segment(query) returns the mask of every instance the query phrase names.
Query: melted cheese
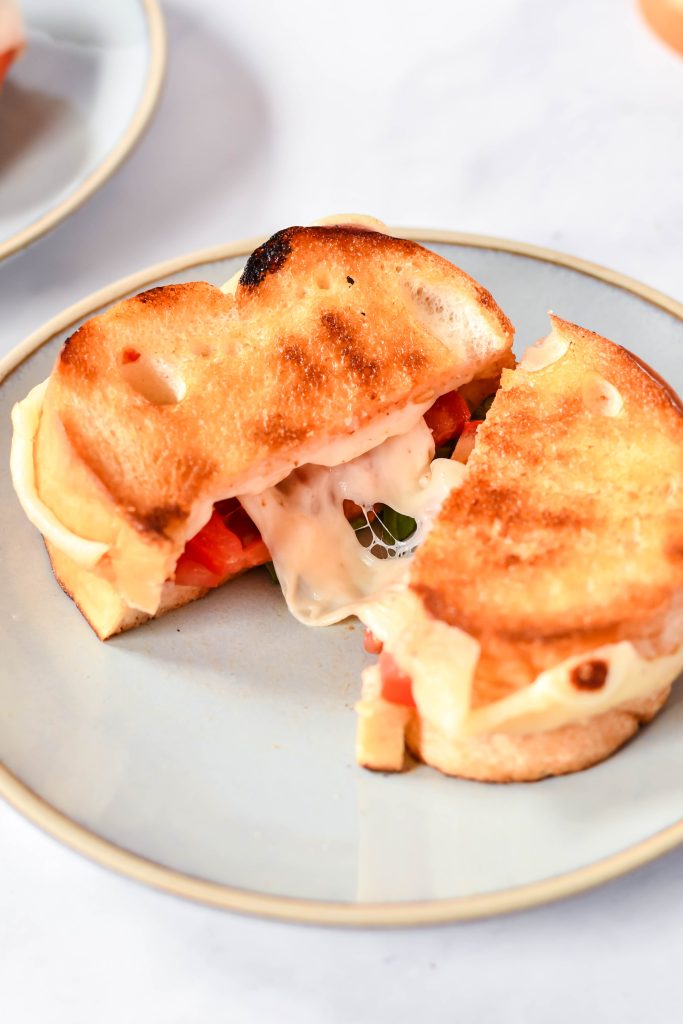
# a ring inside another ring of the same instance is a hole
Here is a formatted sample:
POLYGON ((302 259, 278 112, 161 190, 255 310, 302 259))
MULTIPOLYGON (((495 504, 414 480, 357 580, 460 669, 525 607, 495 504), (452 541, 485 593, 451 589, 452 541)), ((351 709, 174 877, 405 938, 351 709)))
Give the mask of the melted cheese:
MULTIPOLYGON (((331 441, 321 443, 316 441, 300 449, 299 455, 303 463, 315 459, 315 467, 306 466, 292 474, 292 462, 280 460, 268 466, 259 475, 250 475, 241 500, 249 512, 253 496, 270 496, 284 478, 293 482, 296 473, 305 476, 309 469, 322 480, 330 471, 325 468, 355 463, 361 456, 370 455, 390 437, 408 435, 418 423, 422 425, 423 449, 426 434, 431 439, 422 417, 432 403, 431 399, 426 402, 391 410, 374 418, 371 422, 331 441)), ((12 413, 14 429, 11 460, 11 470, 14 487, 27 516, 53 546, 66 554, 79 565, 88 569, 93 568, 110 548, 108 544, 83 538, 67 528, 41 500, 36 485, 33 451, 47 382, 45 381, 32 390, 22 402, 16 404, 12 413)), ((206 497, 194 507, 187 524, 186 537, 194 536, 209 519, 214 502, 229 496, 223 491, 206 497)), ((454 468, 443 470, 436 466, 433 486, 423 497, 428 500, 435 487, 441 486, 442 498, 450 487, 448 478, 460 479, 461 473, 454 468), (439 485, 445 473, 447 479, 439 485)), ((394 448, 392 470, 384 470, 385 479, 391 471, 400 477, 401 465, 400 453, 394 448)), ((363 470, 353 469, 349 471, 354 479, 368 476, 369 468, 365 463, 363 470)), ((337 522, 345 532, 348 528, 341 511, 342 497, 337 510, 337 522)), ((328 546, 337 544, 329 532, 324 538, 328 546)), ((143 610, 154 613, 148 601, 143 610)), ((362 593, 348 586, 348 593, 362 593)), ((354 536, 352 544, 362 552, 354 536)), ((338 599, 329 596, 328 605, 338 599)), ((340 593, 335 584, 331 584, 336 593, 340 593)), ((358 494, 371 493, 367 488, 358 494)), ((374 556, 366 555, 375 564, 374 556)), ((381 455, 377 465, 383 464, 381 455)), ((368 506, 374 502, 368 497, 368 506)), ((258 512, 253 518, 258 522, 258 512)), ((319 621, 335 621, 331 618, 319 621)))
POLYGON ((617 417, 622 410, 624 403, 623 397, 616 387, 595 371, 589 371, 583 378, 581 389, 583 402, 587 410, 594 415, 600 415, 608 417, 617 417))
MULTIPOLYGON (((240 490, 243 494, 258 495, 284 480, 293 469, 311 463, 317 466, 333 467, 353 460, 376 447, 391 436, 404 435, 416 425, 433 402, 433 398, 422 404, 411 404, 382 413, 363 426, 354 428, 349 424, 349 433, 322 443, 318 439, 298 447, 296 461, 290 458, 288 464, 281 459, 270 463, 259 475, 249 474, 240 490)), ((226 495, 217 495, 217 500, 226 495)))
POLYGON ((569 340, 554 329, 550 334, 527 348, 519 363, 520 367, 528 372, 537 372, 546 368, 564 356, 569 348, 569 340))
POLYGON ((227 282, 220 287, 220 290, 225 294, 234 296, 237 290, 240 278, 244 270, 244 267, 239 268, 227 282))
POLYGON ((405 748, 405 730, 411 715, 411 709, 405 706, 391 703, 381 697, 381 679, 378 665, 372 665, 363 671, 363 698, 357 705, 358 718, 356 738, 356 756, 359 763, 374 770, 389 771, 399 771, 403 767, 405 748))
MULTIPOLYGON (((683 668, 683 646, 670 655, 651 659, 644 658, 630 642, 622 641, 571 657, 542 673, 528 686, 501 700, 475 709, 471 708, 472 683, 479 655, 479 643, 466 633, 428 615, 420 599, 405 586, 388 592, 379 601, 358 608, 358 615, 413 681, 413 695, 420 715, 437 726, 442 733, 453 738, 501 732, 520 733, 547 731, 599 714, 625 703, 651 694, 672 682, 683 668), (575 667, 589 660, 602 660, 609 667, 605 683, 599 690, 578 690, 571 680, 575 667)), ((378 698, 375 676, 364 674, 363 715, 367 718, 370 713, 367 704, 378 698)))
POLYGON ((28 518, 52 545, 62 551, 81 567, 92 569, 109 549, 107 544, 82 538, 65 527, 42 501, 37 491, 34 462, 34 439, 38 429, 43 401, 48 382, 47 380, 32 389, 24 400, 16 404, 12 410, 13 434, 10 461, 10 470, 15 491, 28 518))
POLYGON ((329 215, 318 219, 313 222, 313 226, 328 226, 343 225, 363 228, 366 230, 382 233, 386 232, 387 226, 384 222, 374 217, 365 214, 351 213, 341 214, 329 215))
POLYGON ((433 460, 433 436, 421 416, 408 432, 392 437, 352 461, 333 466, 305 465, 277 485, 257 495, 239 495, 239 499, 258 527, 271 554, 290 611, 303 623, 320 626, 348 617, 365 602, 406 577, 409 555, 423 540, 446 495, 463 481, 464 467, 449 460, 433 460), (417 530, 408 540, 385 551, 388 557, 380 558, 361 545, 343 511, 345 498, 369 510, 379 502, 417 520, 417 530))

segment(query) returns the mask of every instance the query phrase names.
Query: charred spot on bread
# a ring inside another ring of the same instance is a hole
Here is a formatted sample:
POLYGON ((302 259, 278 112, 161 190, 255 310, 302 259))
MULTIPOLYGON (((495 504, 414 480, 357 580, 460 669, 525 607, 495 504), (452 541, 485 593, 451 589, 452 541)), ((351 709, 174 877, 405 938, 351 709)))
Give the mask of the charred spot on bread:
POLYGON ((280 270, 292 251, 291 237, 296 228, 287 228, 276 233, 264 243, 256 248, 248 260, 239 281, 241 286, 251 289, 258 287, 267 275, 275 273, 280 270))
POLYGON ((173 296, 173 286, 168 285, 166 286, 157 286, 140 293, 135 296, 136 301, 144 305, 163 305, 167 304, 168 299, 173 296))
POLYGON ((581 663, 572 670, 570 678, 571 682, 577 689, 591 691, 595 691, 601 689, 605 684, 608 673, 608 665, 603 659, 593 659, 581 663))
POLYGON ((169 504, 171 505, 154 507, 145 512, 136 512, 133 518, 136 526, 142 532, 153 533, 161 537, 167 537, 166 531, 172 523, 184 520, 187 516, 187 512, 177 504, 169 504))

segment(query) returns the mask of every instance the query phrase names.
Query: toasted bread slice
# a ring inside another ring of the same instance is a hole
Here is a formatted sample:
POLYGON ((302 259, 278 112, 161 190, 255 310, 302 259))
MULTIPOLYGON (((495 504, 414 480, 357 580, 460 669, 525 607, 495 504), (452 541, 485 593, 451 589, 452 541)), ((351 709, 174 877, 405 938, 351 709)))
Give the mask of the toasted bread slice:
POLYGON ((410 582, 432 614, 476 637, 483 646, 473 694, 474 706, 504 697, 565 657, 609 643, 630 639, 651 656, 667 654, 683 641, 683 414, 668 392, 622 348, 583 329, 553 318, 553 332, 543 350, 565 353, 541 369, 530 369, 540 349, 532 350, 515 371, 504 371, 493 408, 479 430, 462 490, 450 495, 414 563, 410 582))
MULTIPOLYGON (((34 449, 36 484, 40 499, 68 531, 107 547, 96 565, 81 566, 109 583, 123 607, 155 615, 184 544, 208 519, 215 501, 241 493, 258 493, 304 462, 326 461, 334 444, 363 437, 366 450, 391 433, 392 415, 424 404, 474 378, 495 374, 511 350, 512 327, 486 290, 441 257, 413 243, 354 226, 329 226, 281 230, 251 255, 233 295, 201 282, 157 288, 122 302, 82 326, 63 347, 45 393, 34 449)), ((88 617, 100 635, 110 635, 132 616, 108 616, 104 627, 93 609, 88 617)), ((79 604, 79 583, 72 586, 52 558, 58 576, 79 604)))
MULTIPOLYGON (((607 757, 663 705, 673 678, 680 671, 683 640, 683 414, 676 396, 621 347, 554 316, 552 334, 528 352, 516 370, 503 372, 500 390, 477 436, 462 488, 450 494, 412 566, 409 586, 431 621, 444 623, 476 642, 478 650, 467 693, 469 728, 459 735, 419 709, 407 727, 407 743, 418 756, 451 774, 495 781, 530 779, 583 768, 607 757), (612 686, 617 663, 629 687, 612 686), (537 702, 524 709, 524 691, 537 702), (638 693, 639 674, 649 691, 638 693), (488 732, 481 723, 503 723, 488 732), (622 704, 611 705, 610 690, 622 704)), ((462 666, 451 665, 454 680, 462 666)))

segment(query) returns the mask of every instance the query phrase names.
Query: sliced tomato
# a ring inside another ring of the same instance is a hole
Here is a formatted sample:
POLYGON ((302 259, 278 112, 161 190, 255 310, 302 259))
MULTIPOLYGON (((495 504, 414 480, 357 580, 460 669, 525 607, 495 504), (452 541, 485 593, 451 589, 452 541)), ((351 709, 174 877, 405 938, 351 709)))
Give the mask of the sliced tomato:
POLYGON ((216 587, 232 576, 268 561, 270 555, 255 525, 234 498, 228 502, 221 502, 215 507, 209 520, 199 532, 188 541, 177 563, 174 578, 179 586, 216 587))
POLYGON ((218 586, 223 582, 223 578, 183 552, 180 557, 175 568, 174 581, 177 585, 182 586, 205 588, 213 588, 218 586))
POLYGON ((395 660, 388 652, 382 651, 379 657, 379 666, 382 683, 382 695, 384 699, 392 703, 400 704, 411 707, 416 707, 412 691, 412 682, 409 676, 400 669, 395 660))
POLYGON ((434 437, 435 446, 438 447, 457 436, 462 432, 464 426, 470 418, 470 410, 467 404, 458 391, 453 391, 445 395, 441 396, 425 414, 424 418, 434 437))
POLYGON ((217 574, 221 574, 225 568, 240 558, 242 551, 242 545, 238 536, 226 526, 220 514, 214 509, 210 519, 200 531, 186 544, 185 553, 195 561, 203 565, 211 571, 217 574))
POLYGON ((483 420, 471 420, 465 425, 456 445, 451 458, 464 464, 467 463, 475 444, 476 433, 483 420))
POLYGON ((223 521, 225 525, 232 533, 238 537, 243 550, 247 550, 257 544, 263 544, 261 536, 256 526, 242 506, 238 504, 236 509, 231 510, 227 515, 223 516, 223 521))
POLYGON ((238 509, 242 508, 237 498, 232 497, 230 498, 221 500, 215 503, 214 508, 223 518, 225 518, 238 509))
POLYGON ((366 629, 364 635, 364 647, 365 651, 371 654, 381 654, 383 647, 383 643, 375 637, 371 630, 366 629))

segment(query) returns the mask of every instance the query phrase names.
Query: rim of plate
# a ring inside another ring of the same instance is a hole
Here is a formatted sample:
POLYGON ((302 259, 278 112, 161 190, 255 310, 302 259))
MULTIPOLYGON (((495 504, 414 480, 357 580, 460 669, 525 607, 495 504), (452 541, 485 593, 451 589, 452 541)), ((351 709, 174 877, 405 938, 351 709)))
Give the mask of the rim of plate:
MULTIPOLYGON (((382 903, 354 903, 313 900, 260 893, 209 881, 163 866, 100 837, 50 805, 0 762, 0 795, 22 815, 58 841, 117 873, 171 894, 222 909, 298 923, 373 927, 426 925, 483 918, 529 908, 583 892, 638 868, 683 843, 683 819, 619 852, 566 873, 520 886, 464 897, 382 903)), ((31 354, 84 316, 152 282, 198 265, 246 255, 265 239, 260 237, 198 251, 144 269, 99 290, 52 318, 0 361, 0 383, 31 354)), ((683 322, 683 304, 623 274, 579 258, 534 245, 499 238, 441 230, 391 228, 393 234, 420 242, 448 244, 507 252, 568 268, 626 290, 670 313, 683 322)))
POLYGON ((0 261, 20 251, 49 231, 77 209, 108 180, 128 156, 141 137, 150 120, 159 99, 166 63, 166 38, 163 18, 158 0, 138 0, 145 18, 149 44, 149 65, 145 85, 138 105, 124 133, 109 154, 81 184, 76 190, 42 216, 4 241, 0 243, 0 261))

